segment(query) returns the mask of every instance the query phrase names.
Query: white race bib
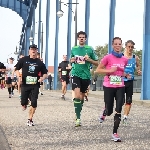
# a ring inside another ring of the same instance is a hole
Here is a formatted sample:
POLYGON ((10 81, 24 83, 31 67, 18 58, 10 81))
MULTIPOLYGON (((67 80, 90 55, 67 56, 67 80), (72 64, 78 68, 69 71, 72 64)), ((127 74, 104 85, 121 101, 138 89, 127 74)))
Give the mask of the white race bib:
POLYGON ((37 82, 37 77, 27 76, 26 79, 26 84, 36 84, 37 82))
POLYGON ((62 71, 62 75, 66 75, 67 73, 67 71, 62 71))
POLYGON ((109 75, 110 80, 110 84, 115 85, 122 85, 122 78, 119 76, 115 76, 111 75, 110 77, 109 75))
POLYGON ((77 61, 78 64, 85 64, 85 61, 77 61))

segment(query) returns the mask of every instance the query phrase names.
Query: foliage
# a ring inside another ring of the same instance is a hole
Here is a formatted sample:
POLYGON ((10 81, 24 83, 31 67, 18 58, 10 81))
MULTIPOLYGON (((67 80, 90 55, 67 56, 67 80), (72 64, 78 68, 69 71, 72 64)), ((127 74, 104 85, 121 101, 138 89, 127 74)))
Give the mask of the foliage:
MULTIPOLYGON (((108 52, 108 44, 103 45, 105 46, 97 46, 95 50, 95 52, 99 58, 99 62, 108 52)), ((134 53, 137 57, 138 56, 140 60, 140 65, 142 68, 142 50, 134 50, 133 54, 134 53)), ((92 73, 92 77, 94 74, 94 72, 96 68, 97 67, 93 66, 93 69, 91 73, 92 73)), ((126 48, 122 48, 122 52, 124 52, 124 49, 126 48)), ((101 74, 100 76, 102 76, 101 74)), ((136 75, 136 72, 135 73, 136 75)))

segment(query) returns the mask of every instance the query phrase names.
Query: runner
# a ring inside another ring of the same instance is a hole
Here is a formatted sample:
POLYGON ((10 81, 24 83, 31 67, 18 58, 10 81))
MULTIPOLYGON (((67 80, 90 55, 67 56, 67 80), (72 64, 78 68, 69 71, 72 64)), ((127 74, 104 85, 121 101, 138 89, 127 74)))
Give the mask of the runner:
MULTIPOLYGON (((126 77, 124 78, 125 90, 126 97, 124 110, 124 114, 123 123, 127 123, 127 119, 130 111, 132 102, 133 88, 133 83, 135 70, 137 67, 137 71, 138 75, 141 75, 140 66, 140 64, 138 56, 135 56, 133 53, 134 46, 135 44, 132 40, 128 40, 125 45, 126 46, 125 49, 124 56, 128 59, 128 63, 125 69, 126 77)), ((105 119, 106 115, 106 111, 105 108, 102 114, 99 119, 101 124, 105 119)), ((125 100, 125 97, 124 98, 125 100)))
POLYGON ((5 88, 4 87, 4 79, 5 81, 4 77, 5 79, 4 75, 6 68, 4 64, 0 62, 0 79, 1 89, 5 88))
POLYGON ((80 117, 82 108, 84 101, 84 97, 89 85, 90 80, 91 76, 90 69, 90 64, 97 65, 98 65, 98 58, 94 51, 92 47, 90 46, 85 45, 86 39, 87 39, 87 35, 85 32, 81 31, 77 33, 77 35, 79 42, 79 46, 76 46, 72 48, 71 53, 71 60, 70 58, 71 63, 74 63, 74 67, 73 67, 71 72, 73 77, 72 78, 72 89, 74 90, 75 94, 74 103, 76 118, 75 126, 80 126, 81 124, 81 122, 80 117))
POLYGON ((67 61, 67 55, 63 55, 63 61, 59 64, 58 68, 59 74, 60 72, 60 77, 62 84, 62 93, 61 98, 65 100, 65 96, 67 89, 67 85, 71 82, 69 81, 70 79, 70 75, 69 75, 71 68, 70 63, 69 65, 69 61, 67 61))
POLYGON ((115 142, 120 142, 121 140, 118 134, 117 133, 121 119, 122 103, 123 105, 124 97, 124 89, 125 91, 124 85, 125 87, 123 79, 125 66, 127 65, 128 59, 125 58, 121 52, 122 46, 122 42, 121 38, 117 37, 115 37, 112 42, 112 45, 113 49, 112 53, 105 56, 104 57, 101 61, 97 69, 96 68, 96 73, 106 74, 104 78, 103 86, 104 92, 105 111, 105 115, 109 116, 113 113, 114 99, 115 97, 116 99, 116 105, 114 118, 114 122, 113 133, 112 137, 115 142))
POLYGON ((128 40, 125 44, 126 47, 125 48, 124 56, 128 59, 128 64, 125 69, 125 73, 129 75, 124 78, 126 98, 125 101, 124 114, 123 123, 127 123, 127 119, 131 108, 132 100, 133 90, 133 86, 134 74, 137 67, 137 71, 138 75, 141 75, 140 66, 140 64, 139 57, 134 55, 133 52, 134 47, 135 43, 131 40, 128 40))
POLYGON ((18 79, 19 77, 19 70, 22 69, 22 75, 21 82, 22 80, 21 95, 21 101, 22 109, 25 110, 26 110, 28 102, 29 94, 30 96, 31 104, 29 112, 29 118, 27 122, 27 125, 30 126, 34 126, 33 120, 32 119, 35 112, 37 106, 37 102, 39 91, 39 83, 46 79, 47 75, 47 70, 45 66, 37 57, 37 46, 33 44, 34 45, 30 45, 29 50, 29 56, 25 56, 24 58, 20 59, 16 65, 16 72, 18 79), (40 76, 37 74, 39 74, 40 71, 43 75, 43 76, 41 79, 40 76))
POLYGON ((17 81, 16 75, 14 74, 12 74, 14 70, 14 66, 15 66, 13 62, 14 62, 14 58, 10 57, 12 58, 9 58, 9 62, 6 66, 6 79, 5 77, 6 81, 6 84, 8 89, 9 97, 10 99, 12 95, 13 96, 14 95, 14 91, 15 85, 17 81))

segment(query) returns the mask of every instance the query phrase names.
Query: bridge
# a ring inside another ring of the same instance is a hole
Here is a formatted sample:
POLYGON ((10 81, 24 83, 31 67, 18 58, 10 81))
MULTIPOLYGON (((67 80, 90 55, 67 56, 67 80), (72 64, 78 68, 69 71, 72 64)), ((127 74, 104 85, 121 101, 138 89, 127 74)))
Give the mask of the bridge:
MULTIPOLYGON (((0 0, 0 6, 3 7, 8 8, 14 11, 24 20, 24 25, 23 23, 21 33, 20 40, 19 55, 24 54, 24 55, 28 55, 28 48, 30 44, 30 43, 34 43, 35 27, 35 10, 37 7, 37 5, 39 5, 39 9, 38 36, 38 44, 39 52, 41 52, 41 44, 40 40, 41 28, 42 24, 41 23, 41 10, 42 0, 0 0)), ((149 81, 150 73, 150 64, 150 52, 149 53, 150 45, 149 43, 150 39, 150 22, 149 18, 150 16, 150 12, 148 8, 150 7, 150 1, 148 0, 144 0, 144 5, 145 9, 144 16, 144 25, 143 38, 143 42, 142 69, 142 80, 141 95, 141 99, 146 99, 144 100, 150 99, 150 85, 148 81, 149 81)), ((57 13, 62 11, 61 10, 61 6, 63 2, 63 1, 56 0, 56 25, 55 44, 54 65, 54 88, 56 91, 57 87, 57 77, 58 71, 57 73, 58 59, 58 39, 59 33, 58 35, 59 27, 59 17, 61 17, 61 13, 57 13)), ((66 42, 67 40, 67 55, 70 56, 71 42, 71 37, 72 37, 71 33, 72 11, 72 5, 76 4, 76 9, 79 2, 78 0, 74 3, 73 2, 72 0, 68 0, 67 7, 68 5, 68 26, 67 37, 66 42)), ((108 40, 109 45, 108 52, 110 53, 112 49, 111 48, 111 43, 112 39, 114 36, 115 16, 115 12, 116 0, 110 0, 110 11, 109 38, 109 42, 108 40)), ((50 14, 50 10, 51 0, 44 0, 47 2, 46 5, 46 48, 45 63, 48 68, 48 57, 50 53, 49 44, 49 36, 50 14)), ((90 3, 92 3, 92 1, 88 0, 86 0, 85 6, 85 31, 89 37, 89 23, 90 13, 90 3)), ((77 26, 77 15, 75 15, 75 22, 77 26)), ((87 41, 86 45, 87 43, 88 45, 88 39, 87 41)), ((76 27, 76 31, 77 33, 77 29, 76 27)))
POLYGON ((100 125, 98 118, 104 105, 103 98, 103 92, 97 91, 90 91, 89 101, 84 103, 81 119, 82 119, 82 126, 75 128, 74 125, 74 108, 73 103, 71 99, 71 91, 67 92, 65 101, 60 99, 61 93, 60 91, 44 91, 44 95, 40 96, 38 100, 38 106, 34 117, 35 127, 30 127, 26 126, 27 115, 29 108, 25 111, 22 111, 19 98, 15 89, 15 95, 9 100, 8 95, 7 88, 1 91, 0 100, 0 149, 3 150, 45 150, 91 150, 117 150, 115 149, 124 150, 149 150, 150 144, 150 128, 149 113, 150 101, 143 101, 139 100, 140 94, 135 93, 133 97, 133 102, 131 112, 129 116, 129 123, 127 126, 121 123, 118 132, 123 142, 119 143, 116 143, 111 140, 113 120, 113 115, 106 118, 105 122, 100 125))

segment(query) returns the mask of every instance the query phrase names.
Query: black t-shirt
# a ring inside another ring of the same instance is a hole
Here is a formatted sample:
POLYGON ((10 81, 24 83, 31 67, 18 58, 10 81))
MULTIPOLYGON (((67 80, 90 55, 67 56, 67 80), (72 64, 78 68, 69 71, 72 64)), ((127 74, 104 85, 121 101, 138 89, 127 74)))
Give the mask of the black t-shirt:
POLYGON ((39 84, 38 81, 42 73, 43 74, 47 74, 47 70, 46 67, 43 62, 39 59, 38 58, 34 59, 29 57, 30 56, 26 56, 22 58, 21 58, 15 66, 16 68, 16 70, 18 70, 22 69, 22 83, 23 85, 30 84, 30 83, 33 84, 39 84))
MULTIPOLYGON (((0 69, 6 69, 6 68, 4 64, 0 62, 0 69)), ((6 72, 1 72, 0 70, 0 76, 3 76, 1 75, 5 73, 6 72)))
POLYGON ((68 68, 69 62, 70 61, 62 61, 59 65, 58 69, 61 69, 60 73, 61 71, 61 76, 69 76, 70 69, 66 69, 67 66, 68 68))

